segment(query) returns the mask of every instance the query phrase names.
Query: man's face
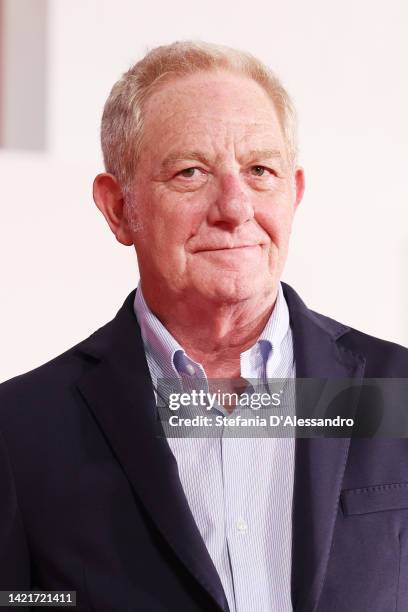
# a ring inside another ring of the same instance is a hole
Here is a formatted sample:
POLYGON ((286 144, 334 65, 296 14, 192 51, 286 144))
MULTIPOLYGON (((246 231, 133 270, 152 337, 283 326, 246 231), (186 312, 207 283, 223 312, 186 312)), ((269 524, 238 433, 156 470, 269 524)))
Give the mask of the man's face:
POLYGON ((219 303, 232 303, 268 295, 275 291, 285 262, 294 212, 303 190, 303 173, 289 166, 285 143, 277 114, 270 99, 261 87, 252 80, 225 72, 202 72, 165 83, 147 103, 142 148, 134 179, 129 214, 143 287, 163 294, 176 294, 182 298, 196 297, 219 303))

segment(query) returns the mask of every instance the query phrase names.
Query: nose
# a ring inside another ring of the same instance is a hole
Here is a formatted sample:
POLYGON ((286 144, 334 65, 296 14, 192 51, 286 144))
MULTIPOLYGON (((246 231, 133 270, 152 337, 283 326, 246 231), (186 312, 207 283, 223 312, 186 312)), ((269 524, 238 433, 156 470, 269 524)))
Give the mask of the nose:
POLYGON ((210 224, 232 228, 242 224, 254 217, 254 211, 250 200, 250 196, 240 178, 232 173, 220 178, 217 188, 217 192, 212 205, 209 210, 208 219, 210 224))

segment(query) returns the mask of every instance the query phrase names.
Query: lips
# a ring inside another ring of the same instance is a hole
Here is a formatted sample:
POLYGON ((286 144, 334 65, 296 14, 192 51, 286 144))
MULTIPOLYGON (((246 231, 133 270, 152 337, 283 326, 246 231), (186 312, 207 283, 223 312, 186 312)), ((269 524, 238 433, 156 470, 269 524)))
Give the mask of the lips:
POLYGON ((197 249, 196 252, 222 251, 233 250, 234 250, 262 246, 259 244, 244 244, 244 245, 222 246, 208 247, 197 249))

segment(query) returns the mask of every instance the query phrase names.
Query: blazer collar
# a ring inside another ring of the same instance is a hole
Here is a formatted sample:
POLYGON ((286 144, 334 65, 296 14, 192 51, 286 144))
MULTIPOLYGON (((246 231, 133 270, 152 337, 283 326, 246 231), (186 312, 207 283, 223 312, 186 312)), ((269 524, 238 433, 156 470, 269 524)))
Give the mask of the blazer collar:
MULTIPOLYGON (((178 475, 177 464, 156 418, 155 401, 141 336, 133 308, 135 294, 134 290, 127 298, 115 318, 79 345, 76 350, 91 364, 78 383, 78 388, 105 434, 115 456, 122 466, 133 490, 173 551, 202 587, 203 597, 210 596, 218 605, 221 610, 228 611, 228 606, 221 582, 193 518, 178 475)), ((350 439, 338 438, 297 439, 295 449, 295 475, 293 505, 293 526, 292 599, 296 612, 312 612, 317 608, 326 572, 350 439)), ((338 378, 363 377, 364 357, 353 353, 341 345, 341 338, 350 331, 348 327, 310 311, 291 287, 282 282, 284 294, 288 305, 293 336, 297 378, 338 378)))

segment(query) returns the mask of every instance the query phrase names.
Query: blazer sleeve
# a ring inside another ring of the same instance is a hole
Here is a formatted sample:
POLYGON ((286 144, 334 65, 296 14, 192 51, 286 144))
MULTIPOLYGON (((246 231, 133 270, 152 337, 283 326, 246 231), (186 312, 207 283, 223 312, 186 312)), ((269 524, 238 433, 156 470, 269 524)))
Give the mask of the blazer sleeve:
POLYGON ((4 440, 0 431, 0 590, 29 590, 31 586, 29 553, 20 510, 18 504, 17 495, 11 463, 4 440))

